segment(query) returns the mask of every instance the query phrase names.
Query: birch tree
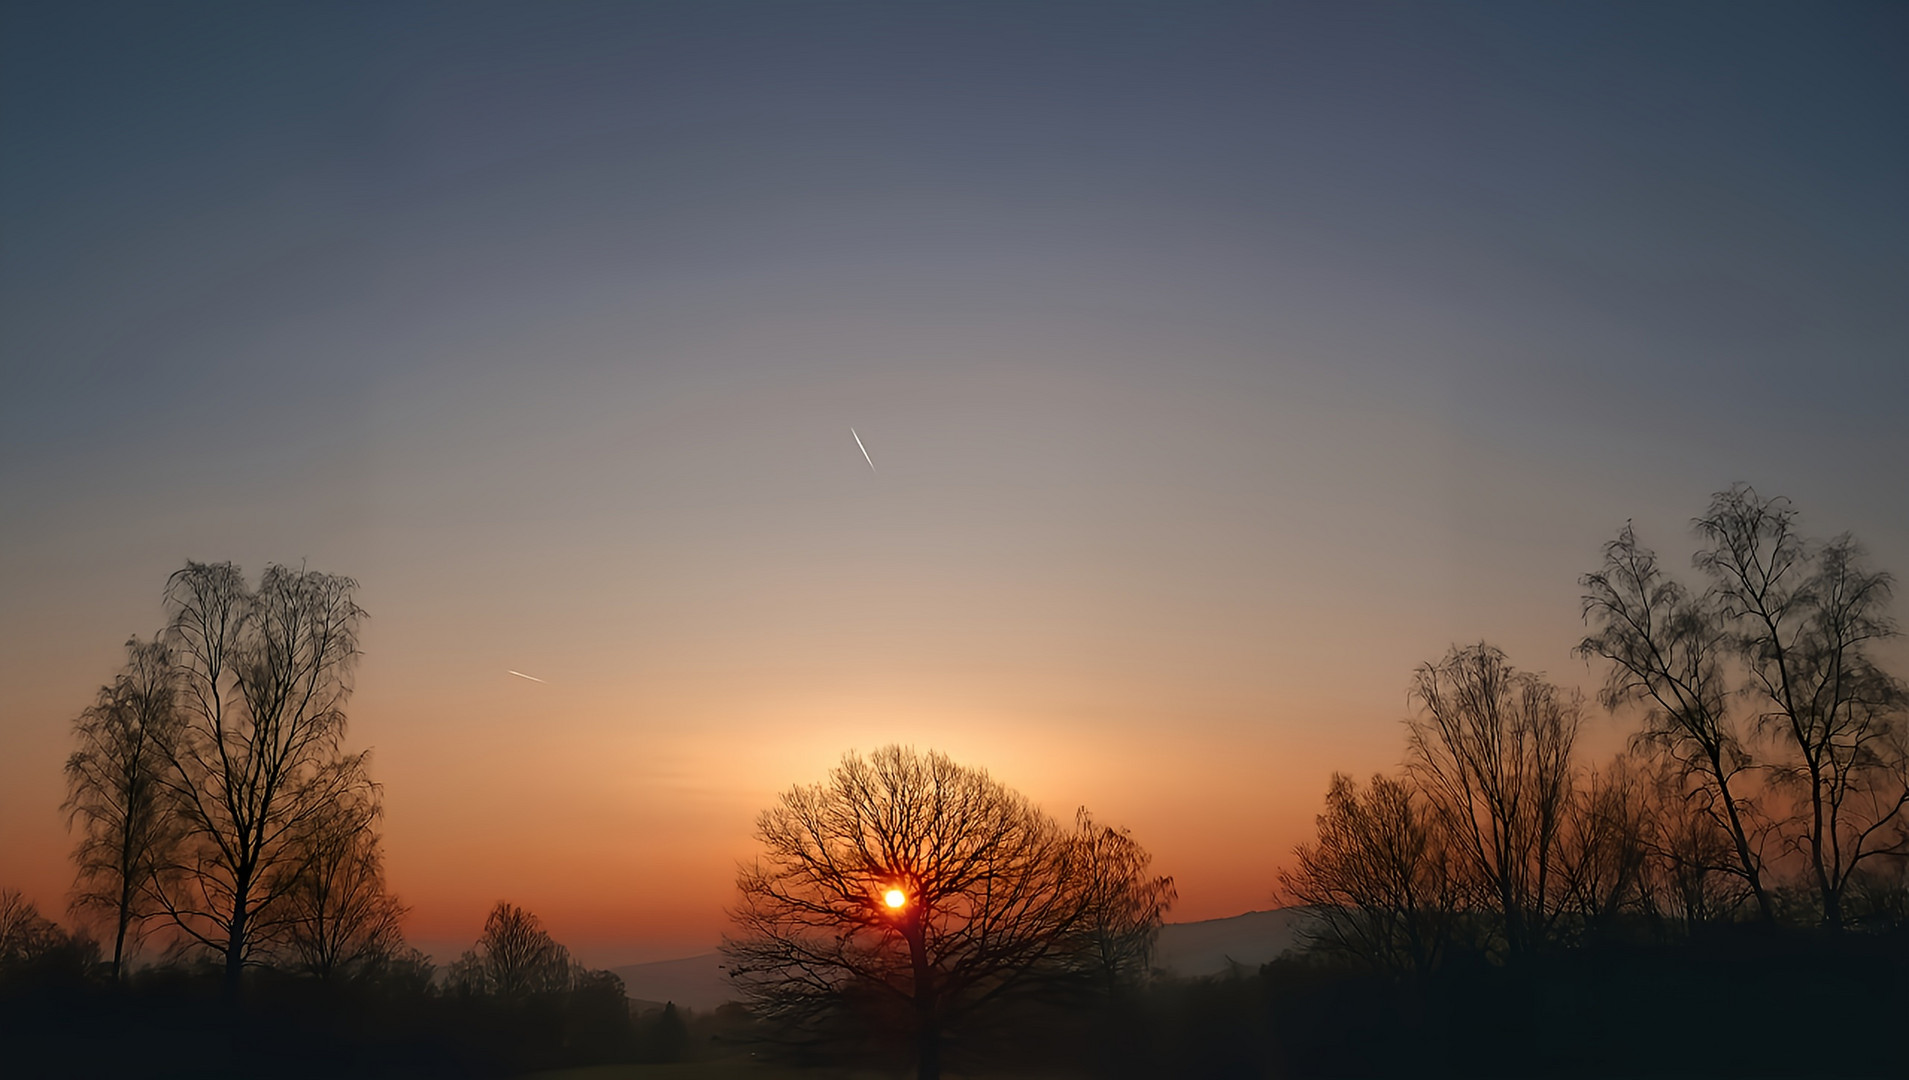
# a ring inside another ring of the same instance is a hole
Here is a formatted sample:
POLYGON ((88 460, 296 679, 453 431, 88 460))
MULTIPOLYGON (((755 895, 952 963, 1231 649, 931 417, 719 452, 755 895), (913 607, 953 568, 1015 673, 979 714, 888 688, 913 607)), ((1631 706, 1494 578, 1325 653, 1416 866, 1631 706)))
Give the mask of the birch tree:
POLYGON ((173 653, 179 715, 177 735, 165 745, 165 788, 181 833, 175 858, 161 873, 163 907, 184 938, 221 956, 228 996, 239 994, 243 967, 254 955, 283 941, 289 915, 286 901, 318 817, 344 800, 363 797, 368 785, 365 753, 345 753, 343 741, 363 610, 353 601, 357 583, 350 578, 275 565, 267 567, 255 589, 232 563, 190 563, 170 578, 165 595, 169 620, 163 639, 173 653))

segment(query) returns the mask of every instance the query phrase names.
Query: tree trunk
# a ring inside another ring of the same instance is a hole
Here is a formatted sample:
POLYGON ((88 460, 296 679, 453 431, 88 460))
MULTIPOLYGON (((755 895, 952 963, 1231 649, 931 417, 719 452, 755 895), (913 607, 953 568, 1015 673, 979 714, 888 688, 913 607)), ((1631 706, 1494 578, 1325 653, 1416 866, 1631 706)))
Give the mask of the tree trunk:
POLYGON ((1809 761, 1813 817, 1810 839, 1812 867, 1822 903, 1822 920, 1825 927, 1838 930, 1842 925, 1839 890, 1831 884, 1829 869, 1825 866, 1824 845, 1825 828, 1821 766, 1813 756, 1809 761))
POLYGON ((1713 749, 1709 755, 1714 777, 1718 780, 1720 794, 1727 812, 1733 840, 1748 882, 1758 905, 1760 919, 1765 923, 1773 923, 1775 919, 1774 911, 1750 850, 1735 799, 1728 787, 1728 781, 1721 765, 1720 753, 1713 749))
POLYGON ((243 950, 248 912, 245 891, 242 883, 237 892, 225 955, 225 966, 223 984, 224 996, 231 1001, 235 1001, 240 997, 243 960, 243 950))
POLYGON ((127 908, 122 903, 117 922, 111 969, 113 983, 118 984, 122 981, 124 943, 127 931, 128 915, 127 908))
MULTIPOLYGON (((1508 879, 1501 878, 1500 899, 1504 917, 1506 941, 1508 952, 1515 957, 1526 952, 1526 940, 1524 919, 1521 905, 1514 897, 1508 879)), ((1501 863, 1501 876, 1506 872, 1501 863)))
POLYGON ((123 822, 117 872, 119 891, 117 899, 116 928, 112 965, 112 978, 116 985, 122 980, 124 943, 132 913, 134 886, 133 832, 130 822, 123 822))
POLYGON ((918 1017, 921 1025, 918 1034, 918 1080, 940 1080, 941 1073, 940 1052, 940 1032, 931 1015, 924 1015, 918 1017))
POLYGON ((912 910, 903 931, 909 946, 913 978, 913 999, 916 1011, 917 1031, 918 1080, 939 1080, 941 1073, 938 997, 933 970, 928 961, 921 923, 921 913, 918 908, 912 910))

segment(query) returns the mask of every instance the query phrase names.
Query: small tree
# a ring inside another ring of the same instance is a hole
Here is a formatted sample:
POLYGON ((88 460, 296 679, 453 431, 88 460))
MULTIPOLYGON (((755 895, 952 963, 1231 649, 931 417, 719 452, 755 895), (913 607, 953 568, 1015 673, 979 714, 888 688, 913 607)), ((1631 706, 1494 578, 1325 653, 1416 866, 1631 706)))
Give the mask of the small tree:
POLYGON ((643 1060, 658 1062, 672 1062, 680 1060, 689 1043, 689 1032, 687 1024, 673 1002, 667 1002, 639 1033, 643 1060))
POLYGON ((1653 896, 1649 878, 1652 829, 1647 781, 1626 757, 1621 756, 1603 770, 1591 770, 1583 786, 1572 793, 1559 846, 1560 880, 1565 904, 1587 932, 1627 911, 1642 911, 1650 906, 1653 896))
MULTIPOLYGON (((850 1013, 906 1032, 915 1048, 919 1077, 939 1076, 943 1040, 984 1008, 1033 987, 1076 982, 1101 961, 1082 953, 1097 936, 1088 929, 1100 911, 1108 930, 1127 944, 1113 947, 1116 969, 1132 970, 1133 944, 1165 907, 1163 891, 1115 902, 1096 894, 1087 851, 1024 798, 977 769, 960 766, 943 755, 890 746, 865 757, 851 753, 819 784, 793 788, 757 820, 763 854, 739 875, 740 904, 731 912, 738 931, 722 943, 730 977, 760 1016, 792 1028, 820 1031, 850 1013)), ((1124 850, 1101 866, 1100 884, 1146 883, 1144 854, 1090 831, 1102 848, 1124 850)))
POLYGON ((1165 914, 1178 895, 1172 878, 1150 875, 1151 857, 1126 829, 1098 825, 1085 807, 1077 810, 1073 858, 1079 868, 1079 883, 1084 909, 1078 932, 1081 940, 1067 951, 1080 959, 1092 981, 1105 990, 1143 984, 1151 977, 1154 946, 1165 914))
POLYGON ((1500 649, 1483 643, 1453 649, 1441 663, 1422 665, 1416 675, 1413 694, 1424 710, 1409 723, 1409 769, 1451 843, 1453 853, 1479 894, 1477 899, 1499 911, 1506 945, 1513 954, 1530 950, 1544 940, 1557 909, 1557 845, 1572 792, 1571 757, 1580 721, 1579 702, 1538 676, 1513 669, 1500 649))
POLYGON ((14 968, 56 947, 62 936, 59 927, 41 915, 36 906, 25 898, 18 889, 0 889, 0 970, 14 968))
POLYGON ((500 901, 487 916, 482 932, 474 948, 466 952, 449 970, 450 985, 462 994, 494 996, 510 1000, 566 991, 573 985, 574 967, 568 950, 546 933, 537 917, 523 908, 500 901))
POLYGON ((21 985, 31 989, 51 983, 71 983, 83 980, 98 963, 98 947, 89 937, 70 935, 42 914, 17 889, 0 889, 0 991, 21 985))
POLYGON ((400 924, 406 909, 386 889, 377 821, 382 812, 375 785, 348 793, 307 820, 296 843, 302 854, 301 862, 287 870, 292 880, 280 890, 284 896, 284 947, 299 968, 324 980, 367 973, 381 968, 404 950, 400 924))
POLYGON ((103 916, 113 927, 111 969, 115 981, 122 977, 128 946, 136 942, 146 919, 157 912, 156 877, 172 856, 178 828, 167 799, 162 768, 178 725, 172 653, 162 643, 133 640, 127 642, 127 661, 121 673, 74 722, 78 747, 66 762, 68 823, 80 827, 82 838, 72 854, 78 869, 74 909, 103 916))
POLYGON ((1316 840, 1295 848, 1296 867, 1279 873, 1280 884, 1288 900, 1307 909, 1311 918, 1302 933, 1310 946, 1394 973, 1426 973, 1438 964, 1448 948, 1458 908, 1458 897, 1442 834, 1408 783, 1376 774, 1362 795, 1352 778, 1335 772, 1326 797, 1326 812, 1318 817, 1316 840))

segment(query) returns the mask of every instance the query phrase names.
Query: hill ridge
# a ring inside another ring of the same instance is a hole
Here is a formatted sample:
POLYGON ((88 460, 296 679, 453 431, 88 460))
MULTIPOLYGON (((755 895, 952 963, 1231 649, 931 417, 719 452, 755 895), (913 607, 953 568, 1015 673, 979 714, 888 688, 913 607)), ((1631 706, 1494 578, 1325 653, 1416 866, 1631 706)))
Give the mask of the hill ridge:
MULTIPOLYGON (((1163 925, 1156 949, 1156 967, 1178 977, 1194 977, 1224 973, 1230 966, 1253 968, 1277 957, 1297 943, 1296 931, 1303 912, 1295 908, 1273 908, 1213 919, 1163 925)), ((631 1000, 659 1005, 671 1001, 681 1008, 708 1011, 736 996, 721 968, 721 955, 713 948, 706 952, 676 959, 625 965, 608 969, 622 978, 631 1000)))

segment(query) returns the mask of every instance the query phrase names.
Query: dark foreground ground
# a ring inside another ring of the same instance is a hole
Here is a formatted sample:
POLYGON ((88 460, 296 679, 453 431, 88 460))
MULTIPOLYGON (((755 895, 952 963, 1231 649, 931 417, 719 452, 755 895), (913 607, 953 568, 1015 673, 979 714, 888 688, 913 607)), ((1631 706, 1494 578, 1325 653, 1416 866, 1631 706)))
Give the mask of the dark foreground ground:
MULTIPOLYGON (((947 1074, 956 1078, 1347 1077, 1909 1077, 1909 936, 1760 931, 1739 927, 1672 944, 1604 944, 1509 965, 1459 962, 1425 980, 1394 979, 1292 958, 1212 980, 1161 983, 1142 993, 1063 1010, 1037 1006, 951 1041, 947 1074)), ((911 1075, 903 1040, 880 1039, 782 1053, 738 1010, 663 1019, 654 1011, 632 1017, 620 997, 596 996, 514 1003, 446 997, 416 984, 331 987, 261 976, 239 1008, 223 1005, 213 980, 175 972, 150 975, 119 991, 83 977, 44 977, 0 987, 0 1077, 415 1078, 538 1076, 544 1080, 855 1080, 911 1075)))

